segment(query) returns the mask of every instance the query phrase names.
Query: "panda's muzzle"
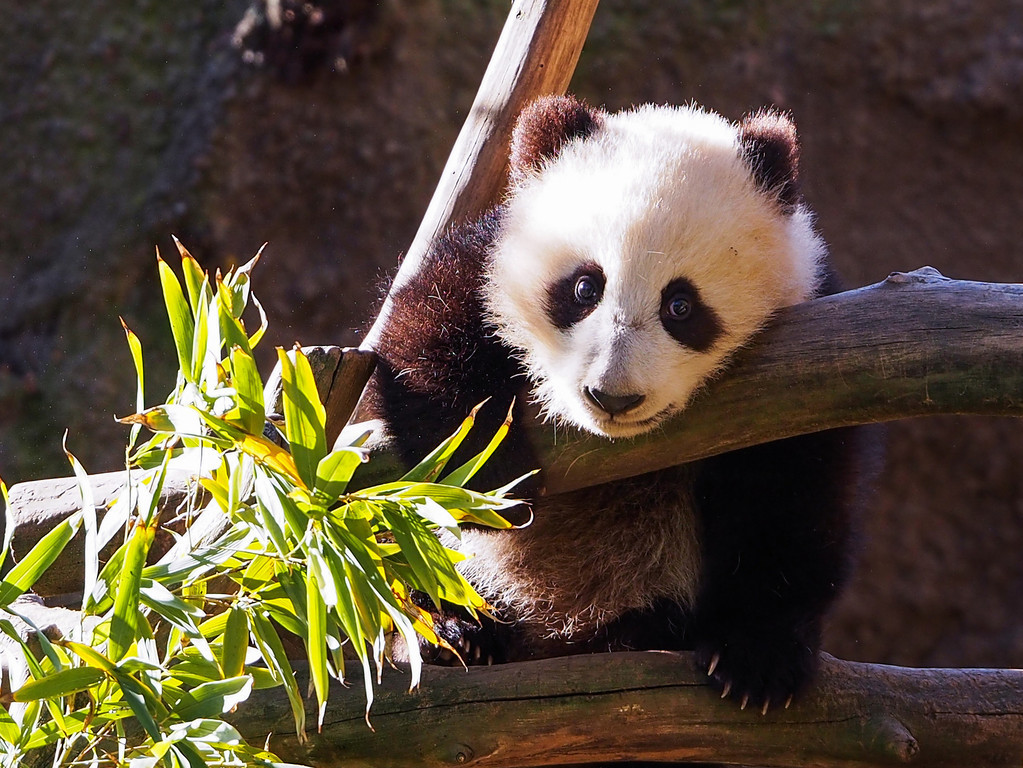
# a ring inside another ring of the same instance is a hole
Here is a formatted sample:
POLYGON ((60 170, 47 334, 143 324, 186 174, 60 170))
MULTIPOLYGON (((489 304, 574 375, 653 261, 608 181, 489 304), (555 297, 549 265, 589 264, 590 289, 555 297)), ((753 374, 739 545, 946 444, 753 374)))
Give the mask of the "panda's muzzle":
POLYGON ((623 414, 636 408, 644 402, 645 396, 641 394, 629 394, 617 395, 605 392, 596 388, 584 387, 583 391, 585 396, 592 404, 612 417, 623 414))

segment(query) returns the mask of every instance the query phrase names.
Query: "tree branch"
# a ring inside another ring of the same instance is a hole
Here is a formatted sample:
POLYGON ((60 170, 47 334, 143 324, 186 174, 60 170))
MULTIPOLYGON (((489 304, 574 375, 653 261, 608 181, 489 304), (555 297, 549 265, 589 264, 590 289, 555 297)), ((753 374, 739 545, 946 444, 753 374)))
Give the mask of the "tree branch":
MULTIPOLYGON (((510 138, 513 125, 522 108, 539 96, 564 92, 569 84, 599 0, 515 0, 469 114, 453 147, 424 218, 395 278, 392 290, 417 271, 420 261, 435 241, 452 225, 473 219, 497 202, 506 182, 510 138)), ((387 300, 362 344, 363 349, 373 348, 388 310, 387 300)))
POLYGON ((687 654, 650 652, 588 655, 489 667, 425 669, 421 688, 409 695, 407 674, 386 673, 370 714, 373 731, 366 727, 362 698, 340 689, 328 707, 324 728, 307 750, 296 743, 288 702, 272 691, 256 692, 235 724, 254 741, 275 732, 271 746, 282 758, 308 761, 312 766, 389 766, 403 768, 479 764, 495 768, 555 765, 623 759, 659 761, 705 761, 772 766, 869 766, 909 763, 919 767, 1018 766, 1023 758, 1023 671, 909 669, 840 661, 824 654, 817 684, 792 708, 762 715, 719 698, 687 654))
MULTIPOLYGON (((552 494, 613 480, 792 435, 853 424, 937 414, 1023 415, 1023 368, 1018 363, 1023 353, 1023 285, 948 280, 931 268, 894 274, 878 284, 805 303, 780 312, 768 328, 680 415, 648 435, 614 442, 536 422, 527 426, 544 475, 546 493, 552 494)), ((16 523, 15 551, 24 552, 60 519, 77 509, 79 498, 73 478, 20 483, 9 490, 16 523)), ((351 394, 370 375, 365 352, 324 347, 314 352, 328 361, 317 368, 328 414, 336 414, 327 431, 335 435, 351 405, 351 394), (343 365, 336 361, 355 355, 359 364, 343 365), (345 399, 344 408, 331 403, 336 396, 345 399)), ((402 467, 397 455, 379 450, 359 473, 360 482, 366 485, 393 479, 402 467)), ((102 507, 119 489, 124 473, 95 476, 97 506, 102 507)), ((166 504, 180 500, 187 484, 173 477, 166 504)), ((71 591, 71 584, 43 583, 43 594, 71 591)))

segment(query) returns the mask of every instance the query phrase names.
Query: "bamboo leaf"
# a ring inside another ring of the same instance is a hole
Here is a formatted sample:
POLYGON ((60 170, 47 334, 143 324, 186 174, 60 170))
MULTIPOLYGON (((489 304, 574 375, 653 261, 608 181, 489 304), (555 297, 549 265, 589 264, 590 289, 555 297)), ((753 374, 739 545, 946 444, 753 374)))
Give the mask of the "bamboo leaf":
POLYGON ((308 627, 306 641, 309 669, 318 704, 318 729, 322 727, 329 687, 326 651, 327 633, 327 622, 326 605, 322 595, 317 570, 309 567, 306 572, 306 607, 308 627))
POLYGON ((154 742, 160 741, 162 737, 157 723, 153 716, 152 712, 162 709, 153 693, 131 675, 115 669, 112 673, 120 689, 122 696, 145 731, 154 742))
POLYGON ((218 278, 217 303, 221 338, 229 347, 237 346, 251 356, 251 346, 240 317, 244 309, 247 291, 235 290, 218 278))
POLYGON ((512 414, 514 406, 514 398, 504 420, 489 442, 485 449, 460 467, 450 473, 439 482, 443 484, 459 486, 464 486, 490 458, 499 446, 509 431, 512 421, 512 414))
POLYGON ((243 672, 249 637, 247 612, 236 606, 232 606, 227 613, 226 625, 222 641, 222 652, 221 663, 223 674, 226 678, 234 678, 240 676, 243 672))
POLYGON ((439 477, 451 457, 471 430, 475 422, 475 418, 483 403, 477 405, 460 425, 456 432, 446 439, 420 462, 403 476, 401 480, 414 481, 431 481, 439 477))
POLYGON ((262 434, 265 417, 265 409, 263 397, 263 385, 254 359, 251 353, 236 345, 231 350, 230 356, 232 384, 236 393, 236 406, 239 417, 239 424, 243 430, 253 434, 262 434))
POLYGON ((86 666, 62 670, 48 675, 40 679, 28 681, 14 692, 12 697, 15 702, 24 702, 47 699, 56 699, 86 690, 96 685, 105 678, 104 672, 93 667, 86 666))
POLYGON ((300 691, 287 655, 278 635, 271 622, 257 610, 250 613, 250 621, 253 637, 256 641, 264 660, 284 687, 291 707, 296 730, 296 735, 300 743, 308 741, 305 732, 305 710, 300 691))
POLYGON ((84 532, 84 556, 83 595, 92 595, 96 585, 99 571, 99 545, 94 497, 90 477, 77 459, 67 448, 67 431, 65 431, 62 441, 62 447, 75 475, 81 500, 81 509, 84 532))
POLYGON ((283 406, 284 411, 286 436, 305 488, 313 488, 316 478, 316 467, 327 452, 325 429, 325 410, 319 399, 315 381, 308 360, 299 348, 294 349, 294 363, 289 353, 279 348, 278 356, 282 374, 283 406))
POLYGON ((157 251, 158 269, 165 303, 179 362, 179 368, 188 381, 196 382, 193 372, 193 338, 195 331, 195 323, 191 309, 186 301, 180 284, 172 269, 160 258, 157 251))
POLYGON ((10 745, 17 745, 21 742, 22 732, 17 722, 15 721, 4 707, 0 707, 0 742, 10 745))
POLYGON ((184 721, 213 717, 228 712, 240 703, 248 698, 252 689, 252 679, 248 676, 239 676, 231 678, 206 682, 187 692, 171 712, 184 721))
POLYGON ((70 650, 78 656, 86 665, 104 672, 112 672, 116 666, 113 662, 98 651, 88 645, 74 641, 65 640, 61 640, 57 643, 70 650))
POLYGON ((4 608, 29 589, 60 555, 68 543, 81 525, 82 515, 78 512, 54 526, 30 551, 23 559, 13 566, 0 583, 0 608, 4 608))
POLYGON ((116 662, 122 658, 138 635, 137 624, 139 617, 140 588, 141 576, 147 554, 154 535, 154 529, 143 525, 137 525, 133 531, 126 551, 121 577, 116 586, 113 614, 111 621, 108 651, 111 660, 116 662))
POLYGON ((316 468, 315 491, 321 494, 326 499, 328 504, 332 503, 343 494, 356 469, 363 463, 368 460, 368 452, 359 449, 349 448, 342 448, 333 451, 321 459, 316 468))
MULTIPOLYGON (((4 507, 4 523, 0 554, 0 573, 10 550, 16 523, 14 516, 14 511, 9 502, 7 486, 0 477, 0 500, 2 500, 4 507)), ((6 605, 1 600, 0 607, 6 605)))
POLYGON ((250 434, 224 420, 204 411, 196 411, 217 436, 232 441, 235 447, 252 457, 256 462, 285 477, 290 481, 302 488, 309 488, 296 465, 295 459, 285 450, 260 435, 250 434))
MULTIPOLYGON (((128 328, 122 317, 120 318, 123 330, 124 330, 136 373, 137 381, 136 406, 136 412, 141 414, 145 409, 144 382, 144 369, 141 340, 128 328)), ((126 452, 131 453, 134 447, 142 426, 135 423, 132 427, 126 452)))
POLYGON ((194 258, 177 238, 172 235, 172 238, 181 258, 182 266, 188 298, 193 314, 197 312, 203 296, 203 287, 207 280, 205 273, 194 258))

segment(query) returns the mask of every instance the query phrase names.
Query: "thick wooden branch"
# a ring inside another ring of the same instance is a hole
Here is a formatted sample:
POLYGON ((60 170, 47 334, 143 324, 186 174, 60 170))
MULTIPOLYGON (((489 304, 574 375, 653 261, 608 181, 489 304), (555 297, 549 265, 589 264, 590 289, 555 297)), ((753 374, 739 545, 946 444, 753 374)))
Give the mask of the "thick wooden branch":
POLYGON ((946 279, 929 266, 910 273, 894 273, 878 284, 805 303, 780 312, 767 330, 735 358, 728 371, 699 394, 685 412, 654 433, 610 445, 598 438, 573 434, 554 435, 554 429, 537 427, 533 431, 551 494, 590 485, 598 478, 608 481, 779 438, 840 426, 938 414, 1023 415, 1023 285, 984 283, 946 279))
MULTIPOLYGON (((792 435, 851 424, 937 414, 1023 415, 1023 285, 950 280, 927 268, 910 273, 897 273, 872 286, 812 301, 784 311, 683 413, 649 435, 613 442, 536 422, 528 426, 545 478, 546 493, 558 493, 792 435)), ((60 518, 71 513, 80 503, 73 479, 28 482, 11 487, 10 498, 17 524, 15 552, 23 552, 60 518)), ((364 352, 351 368, 354 381, 339 373, 331 348, 318 348, 316 354, 324 358, 322 387, 329 414, 337 414, 327 430, 336 433, 351 404, 351 391, 369 375, 364 352), (343 397, 345 408, 332 406, 333 397, 343 397)), ((400 469, 398 457, 381 450, 359 473, 362 484, 391 480, 400 469)), ((96 476, 96 503, 102 507, 123 481, 123 473, 96 476)), ((68 584, 46 584, 45 593, 71 591, 68 584)), ((184 482, 174 484, 170 501, 181 497, 184 482)))
POLYGON ((824 655, 817 685, 791 708, 762 715, 718 698, 687 654, 647 653, 588 655, 491 667, 426 669, 420 689, 407 693, 408 676, 386 673, 369 717, 374 730, 366 728, 362 697, 349 690, 337 690, 329 705, 322 733, 312 735, 308 750, 296 742, 287 701, 271 692, 258 692, 236 724, 257 742, 273 731, 272 748, 285 759, 308 761, 312 766, 379 766, 427 768, 455 765, 483 765, 497 768, 554 765, 622 759, 660 761, 707 761, 768 766, 874 766, 908 764, 929 768, 973 766, 1018 768, 1023 760, 1023 671, 909 669, 840 661, 824 655))
MULTIPOLYGON (((423 220, 394 281, 396 287, 418 269, 419 262, 431 246, 451 225, 473 219, 497 202, 506 182, 510 137, 513 123, 524 106, 539 96, 564 92, 568 87, 599 0, 515 0, 470 111, 452 150, 423 220)), ((364 348, 371 350, 380 330, 380 323, 387 313, 386 302, 363 343, 364 348)))

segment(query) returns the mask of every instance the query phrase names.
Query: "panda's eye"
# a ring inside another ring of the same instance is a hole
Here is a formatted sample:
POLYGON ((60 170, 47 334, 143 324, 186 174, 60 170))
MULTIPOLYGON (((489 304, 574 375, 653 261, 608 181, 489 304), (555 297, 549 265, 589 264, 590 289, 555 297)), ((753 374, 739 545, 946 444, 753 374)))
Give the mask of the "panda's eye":
POLYGON ((683 320, 688 318, 692 312, 692 301, 689 295, 685 293, 677 293, 670 298, 664 305, 665 314, 673 320, 683 320))
POLYGON ((592 306, 598 303, 601 296, 602 287, 601 282, 592 275, 584 274, 576 280, 574 288, 574 299, 580 304, 586 306, 592 306))

